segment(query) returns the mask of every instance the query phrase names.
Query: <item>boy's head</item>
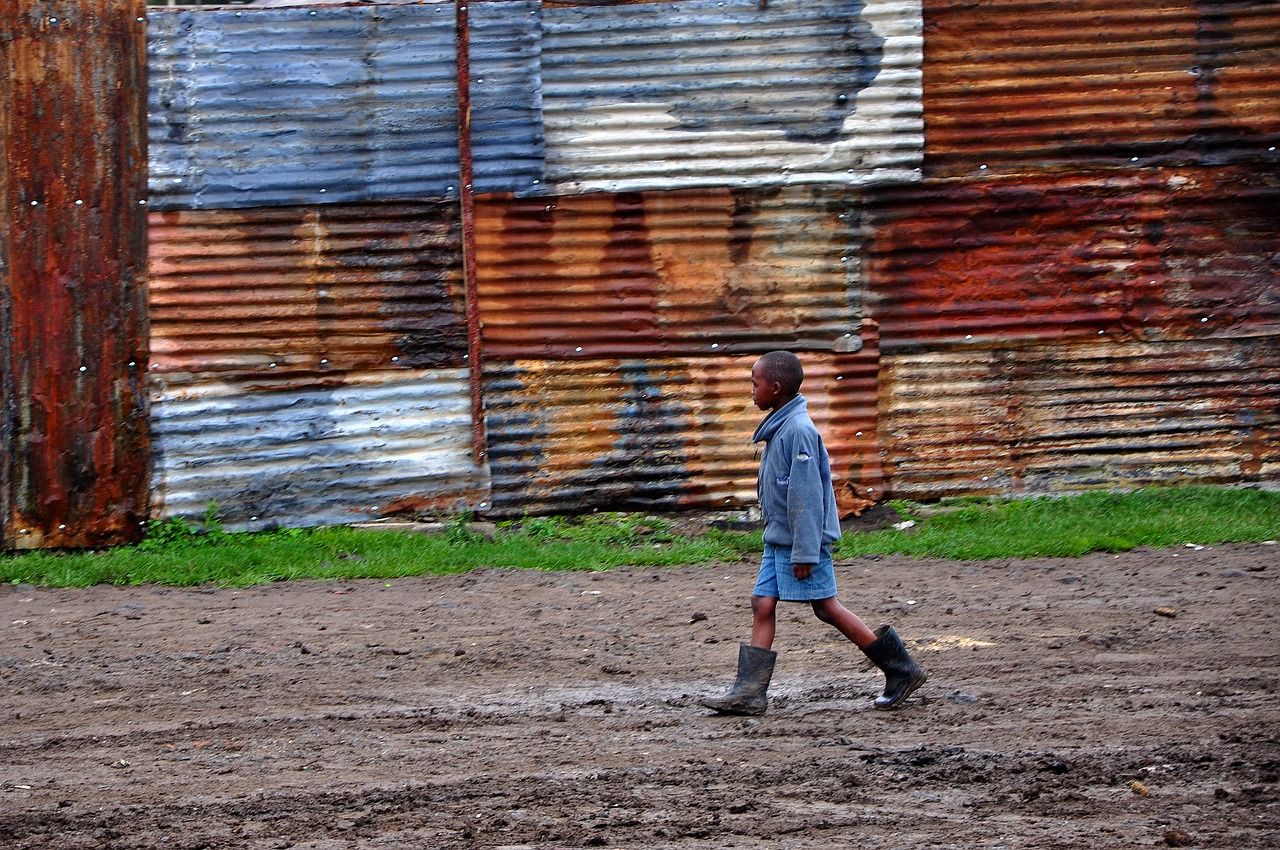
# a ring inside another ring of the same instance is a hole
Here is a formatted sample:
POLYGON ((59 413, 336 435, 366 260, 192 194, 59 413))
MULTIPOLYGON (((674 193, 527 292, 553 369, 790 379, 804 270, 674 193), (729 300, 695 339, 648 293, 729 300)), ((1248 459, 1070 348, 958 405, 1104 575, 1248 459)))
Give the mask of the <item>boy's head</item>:
POLYGON ((773 351, 764 355, 757 360, 752 369, 752 400, 760 410, 775 410, 789 401, 797 395, 802 384, 804 375, 802 365, 795 355, 786 351, 773 351))

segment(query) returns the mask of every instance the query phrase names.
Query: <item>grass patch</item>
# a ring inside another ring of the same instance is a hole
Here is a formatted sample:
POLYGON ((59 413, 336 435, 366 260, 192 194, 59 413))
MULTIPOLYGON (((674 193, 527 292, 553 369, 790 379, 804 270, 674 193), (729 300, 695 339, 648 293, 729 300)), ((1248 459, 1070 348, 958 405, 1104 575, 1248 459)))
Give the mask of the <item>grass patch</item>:
POLYGON ((136 584, 245 586, 295 579, 393 578, 416 575, 461 573, 484 566, 545 570, 601 570, 624 565, 693 565, 736 560, 760 548, 760 533, 724 532, 713 529, 698 537, 677 533, 662 518, 600 513, 578 520, 535 518, 502 524, 492 539, 474 532, 464 517, 448 522, 442 534, 424 534, 339 527, 247 533, 225 533, 212 510, 200 524, 174 518, 155 525, 143 543, 96 552, 35 552, 0 556, 0 580, 46 586, 132 585, 136 584))
POLYGON ((915 528, 846 535, 839 548, 840 556, 895 553, 963 560, 1017 557, 1079 556, 1094 551, 1119 552, 1141 547, 1162 547, 1193 543, 1211 545, 1232 542, 1259 542, 1280 537, 1280 493, 1213 487, 1147 488, 1127 493, 1091 493, 1063 498, 1001 499, 963 499, 939 504, 940 511, 908 503, 893 503, 900 514, 916 523, 915 528))
MULTIPOLYGON (((701 565, 757 556, 762 534, 713 530, 697 535, 679 533, 663 518, 631 514, 599 514, 577 519, 549 517, 502 523, 493 539, 476 533, 464 517, 449 521, 443 533, 429 535, 339 527, 248 533, 226 533, 214 508, 197 524, 175 518, 155 525, 143 543, 99 552, 36 552, 0 555, 0 580, 46 586, 75 586, 144 584, 245 586, 294 579, 394 578, 415 575, 461 573, 484 566, 544 570, 602 570, 623 565, 701 565)), ((897 511, 917 524, 911 529, 847 534, 838 546, 837 557, 896 553, 964 560, 1018 557, 1077 556, 1093 551, 1119 552, 1133 548, 1271 540, 1280 537, 1280 493, 1229 488, 1187 487, 1023 500, 963 498, 932 507, 894 502, 897 511)))

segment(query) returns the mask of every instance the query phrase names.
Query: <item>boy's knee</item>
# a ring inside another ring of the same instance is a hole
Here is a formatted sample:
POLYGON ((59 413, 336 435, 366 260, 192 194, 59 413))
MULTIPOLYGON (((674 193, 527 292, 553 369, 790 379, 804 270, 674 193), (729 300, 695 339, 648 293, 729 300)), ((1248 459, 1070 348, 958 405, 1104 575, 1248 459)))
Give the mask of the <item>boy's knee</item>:
POLYGON ((830 624, 834 622, 834 612, 829 604, 829 600, 820 600, 810 603, 816 617, 822 622, 826 624, 830 624))
POLYGON ((752 596, 752 608, 753 612, 756 617, 768 617, 773 615, 776 607, 777 600, 770 597, 758 596, 752 596))

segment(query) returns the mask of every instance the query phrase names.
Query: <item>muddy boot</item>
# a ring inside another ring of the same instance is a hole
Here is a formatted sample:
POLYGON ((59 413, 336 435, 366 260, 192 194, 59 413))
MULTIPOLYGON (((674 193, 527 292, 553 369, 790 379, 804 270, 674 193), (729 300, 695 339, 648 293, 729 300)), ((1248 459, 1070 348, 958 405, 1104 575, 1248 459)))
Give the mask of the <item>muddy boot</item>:
POLYGON ((875 630, 878 639, 862 650, 872 663, 884 672, 886 679, 884 694, 875 700, 875 709, 891 710, 927 681, 927 672, 913 660, 893 628, 887 624, 875 630))
POLYGON ((767 706, 767 691, 774 668, 776 652, 741 643, 739 653, 737 678, 730 692, 724 696, 703 699, 701 704, 720 713, 757 716, 765 713, 767 706))

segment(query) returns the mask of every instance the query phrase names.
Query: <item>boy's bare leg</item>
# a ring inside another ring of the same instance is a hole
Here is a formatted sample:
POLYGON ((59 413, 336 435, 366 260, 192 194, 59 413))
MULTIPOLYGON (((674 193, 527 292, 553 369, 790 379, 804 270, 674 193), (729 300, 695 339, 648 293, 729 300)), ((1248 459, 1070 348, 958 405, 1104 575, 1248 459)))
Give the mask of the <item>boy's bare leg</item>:
POLYGON ((843 606, 835 596, 826 599, 812 601, 811 605, 818 619, 833 626, 851 641, 860 648, 865 648, 876 641, 877 635, 856 615, 843 606))
POLYGON ((764 649, 770 649, 774 640, 776 628, 776 598, 753 595, 752 599, 753 621, 751 639, 752 646, 764 649))

